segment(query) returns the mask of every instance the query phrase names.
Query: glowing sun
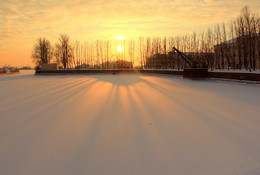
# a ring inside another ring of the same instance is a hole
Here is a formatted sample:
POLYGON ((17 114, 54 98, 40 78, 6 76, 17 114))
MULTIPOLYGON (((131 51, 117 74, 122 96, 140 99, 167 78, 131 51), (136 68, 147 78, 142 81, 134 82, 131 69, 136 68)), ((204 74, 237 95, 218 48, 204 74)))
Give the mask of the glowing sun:
POLYGON ((123 48, 120 44, 117 48, 117 51, 120 52, 124 49, 123 48))
POLYGON ((116 36, 118 37, 114 37, 117 38, 119 40, 124 40, 128 37, 120 36, 116 36))

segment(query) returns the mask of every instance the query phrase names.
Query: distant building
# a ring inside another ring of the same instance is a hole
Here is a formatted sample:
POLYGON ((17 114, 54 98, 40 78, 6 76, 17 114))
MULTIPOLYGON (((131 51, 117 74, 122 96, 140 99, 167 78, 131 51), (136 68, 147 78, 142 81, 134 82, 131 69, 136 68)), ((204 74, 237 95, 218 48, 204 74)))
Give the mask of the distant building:
POLYGON ((148 58, 147 58, 145 66, 146 68, 157 69, 170 68, 174 68, 174 63, 175 65, 173 58, 172 60, 172 55, 168 54, 156 54, 152 56, 148 58))
POLYGON ((119 60, 115 61, 112 61, 102 62, 101 66, 103 67, 101 68, 114 69, 132 69, 133 67, 133 66, 132 62, 123 60, 119 60))
POLYGON ((76 66, 76 69, 89 69, 90 68, 89 64, 84 64, 86 63, 76 66))
POLYGON ((0 74, 5 74, 6 72, 6 71, 4 68, 0 68, 0 74))
POLYGON ((11 66, 7 67, 6 66, 1 68, 0 69, 0 74, 9 73, 13 73, 20 72, 18 71, 20 70, 15 67, 9 67, 11 66))
POLYGON ((214 46, 215 58, 214 57, 215 63, 215 67, 218 68, 235 68, 237 69, 241 67, 242 68, 260 68, 260 34, 251 37, 247 36, 234 38, 230 40, 221 43, 214 46))
POLYGON ((57 70, 58 68, 58 67, 57 63, 51 63, 47 64, 41 64, 41 69, 46 70, 57 70))
MULTIPOLYGON (((187 66, 185 61, 175 52, 173 51, 171 51, 167 53, 169 54, 156 54, 148 58, 147 59, 145 65, 146 68, 151 69, 174 69, 176 68, 181 69, 187 66)), ((184 55, 190 58, 195 61, 199 62, 203 62, 203 63, 207 62, 208 57, 213 59, 214 55, 213 53, 206 53, 188 52, 183 52, 184 55)))
POLYGON ((92 67, 95 69, 100 69, 100 66, 96 64, 92 67))
POLYGON ((32 68, 28 66, 24 66, 19 69, 21 70, 31 70, 32 68))

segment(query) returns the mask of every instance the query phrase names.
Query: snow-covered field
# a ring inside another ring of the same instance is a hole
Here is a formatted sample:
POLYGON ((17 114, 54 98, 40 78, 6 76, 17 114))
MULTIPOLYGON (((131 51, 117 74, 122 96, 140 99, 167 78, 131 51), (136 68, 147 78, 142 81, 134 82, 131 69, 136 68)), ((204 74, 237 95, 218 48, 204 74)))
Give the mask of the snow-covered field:
POLYGON ((260 175, 260 85, 245 84, 234 82, 230 82, 203 80, 190 80, 175 76, 159 75, 126 74, 116 75, 72 75, 50 76, 34 76, 32 71, 21 71, 20 75, 0 76, 0 174, 7 175, 98 175, 102 174, 109 175, 171 175, 175 174, 179 175, 260 175))

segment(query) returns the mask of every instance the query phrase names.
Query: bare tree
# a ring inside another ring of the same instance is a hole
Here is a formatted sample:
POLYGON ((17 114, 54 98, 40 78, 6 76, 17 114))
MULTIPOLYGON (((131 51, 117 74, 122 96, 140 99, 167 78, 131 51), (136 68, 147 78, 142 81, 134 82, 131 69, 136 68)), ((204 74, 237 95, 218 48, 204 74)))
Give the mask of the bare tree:
POLYGON ((83 46, 82 44, 83 59, 84 64, 86 65, 87 63, 87 44, 85 41, 83 46))
POLYGON ((97 68, 99 66, 100 62, 100 48, 99 50, 100 46, 100 43, 98 39, 96 42, 96 62, 97 68))
POLYGON ((130 39, 129 42, 128 46, 129 45, 129 47, 128 47, 130 60, 132 63, 134 65, 135 58, 134 60, 135 56, 134 53, 135 55, 135 40, 134 39, 130 39))
POLYGON ((108 69, 108 66, 110 65, 108 65, 110 61, 110 44, 109 39, 106 43, 106 69, 108 69))
POLYGON ((77 41, 76 40, 74 48, 75 54, 74 59, 73 57, 73 62, 76 68, 78 68, 80 64, 80 43, 81 42, 77 41))
POLYGON ((38 65, 50 63, 50 62, 53 57, 53 50, 51 46, 50 41, 44 38, 39 38, 34 46, 33 52, 32 55, 33 61, 38 67, 38 65))
POLYGON ((253 13, 251 17, 252 37, 251 44, 252 44, 251 48, 251 52, 250 50, 252 57, 252 67, 251 67, 254 71, 256 67, 256 52, 257 42, 256 44, 257 40, 257 25, 258 21, 257 20, 257 16, 254 14, 253 13))
POLYGON ((235 28, 236 22, 232 20, 230 23, 230 30, 231 44, 230 42, 231 46, 230 50, 231 56, 232 68, 235 69, 236 67, 236 49, 234 40, 235 32, 235 28))
POLYGON ((139 45, 140 59, 141 69, 143 69, 143 55, 144 57, 143 50, 143 38, 141 37, 139 37, 139 45))
POLYGON ((239 62, 237 67, 241 70, 242 66, 242 51, 241 53, 242 47, 242 42, 241 29, 240 24, 242 19, 241 18, 240 16, 236 21, 235 24, 236 41, 236 48, 238 51, 238 60, 239 62))
POLYGON ((73 48, 70 42, 69 36, 65 34, 61 34, 59 38, 59 42, 56 45, 56 53, 57 51, 56 55, 60 61, 63 65, 63 66, 65 69, 69 67, 69 66, 72 62, 73 54, 73 48))
POLYGON ((252 45, 251 40, 252 40, 251 23, 251 19, 250 21, 251 15, 249 9, 248 5, 247 7, 246 5, 242 10, 242 14, 244 21, 244 29, 245 33, 244 40, 244 50, 245 56, 246 58, 248 54, 249 56, 249 64, 247 59, 246 61, 246 67, 247 69, 249 65, 251 69, 252 67, 252 54, 251 49, 252 51, 252 45))
MULTIPOLYGON (((175 38, 175 44, 177 49, 179 50, 180 48, 180 42, 181 40, 179 36, 178 36, 176 37, 175 38)), ((178 70, 181 68, 184 68, 179 64, 181 64, 179 54, 177 54, 176 60, 177 64, 176 62, 178 70)))
MULTIPOLYGON (((101 65, 102 65, 103 62, 104 64, 103 50, 104 50, 103 47, 103 41, 100 41, 99 44, 99 52, 100 50, 99 54, 100 52, 101 65)), ((103 68, 104 67, 102 67, 102 68, 103 68)), ((100 67, 101 67, 101 66, 100 66, 100 67)))
POLYGON ((245 26, 245 22, 243 16, 240 16, 239 18, 239 22, 240 34, 241 41, 240 46, 242 43, 243 51, 243 63, 245 68, 247 69, 248 67, 247 55, 247 51, 245 50, 247 50, 246 35, 245 26))
POLYGON ((222 69, 223 69, 227 66, 228 70, 229 68, 229 62, 230 64, 229 53, 228 55, 229 51, 227 41, 226 27, 224 22, 222 25, 222 45, 223 47, 221 56, 222 58, 222 69), (227 65, 225 63, 225 58, 226 56, 227 64, 227 65))
POLYGON ((146 46, 145 59, 145 65, 147 65, 147 61, 150 56, 151 58, 151 41, 149 37, 147 38, 146 39, 146 46))

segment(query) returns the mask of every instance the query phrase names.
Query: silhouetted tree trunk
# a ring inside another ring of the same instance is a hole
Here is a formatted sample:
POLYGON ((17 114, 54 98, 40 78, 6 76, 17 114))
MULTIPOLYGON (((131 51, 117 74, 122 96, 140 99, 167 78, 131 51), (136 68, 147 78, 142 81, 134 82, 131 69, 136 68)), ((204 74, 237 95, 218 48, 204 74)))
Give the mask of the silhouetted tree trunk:
POLYGON ((249 55, 249 65, 248 65, 248 61, 246 66, 250 66, 251 69, 253 67, 252 58, 252 37, 251 26, 252 28, 251 23, 251 15, 249 9, 248 5, 247 7, 246 5, 242 10, 242 15, 244 19, 245 33, 245 41, 244 41, 247 47, 245 47, 246 56, 249 55))
POLYGON ((229 53, 228 55, 229 51, 229 50, 228 46, 229 47, 227 42, 227 38, 226 29, 225 23, 223 23, 222 26, 222 44, 223 42, 222 46, 223 44, 222 55, 221 53, 222 57, 222 67, 223 69, 227 66, 228 70, 229 68, 229 62, 230 64, 229 58, 229 53), (227 64, 227 65, 225 63, 225 58, 226 56, 227 64))
POLYGON ((110 46, 109 39, 106 43, 106 69, 110 68, 109 67, 110 59, 110 46))
POLYGON ((141 37, 139 37, 139 45, 140 59, 141 69, 143 69, 143 38, 141 37))
POLYGON ((133 67, 134 65, 134 58, 135 44, 134 45, 135 41, 132 39, 130 39, 129 42, 128 46, 129 45, 128 49, 129 51, 130 62, 131 60, 133 67))
POLYGON ((234 38, 235 34, 234 36, 235 24, 236 26, 235 21, 231 21, 230 24, 230 32, 231 40, 232 40, 230 44, 231 46, 230 51, 231 53, 232 67, 234 71, 236 68, 236 50, 234 38))

